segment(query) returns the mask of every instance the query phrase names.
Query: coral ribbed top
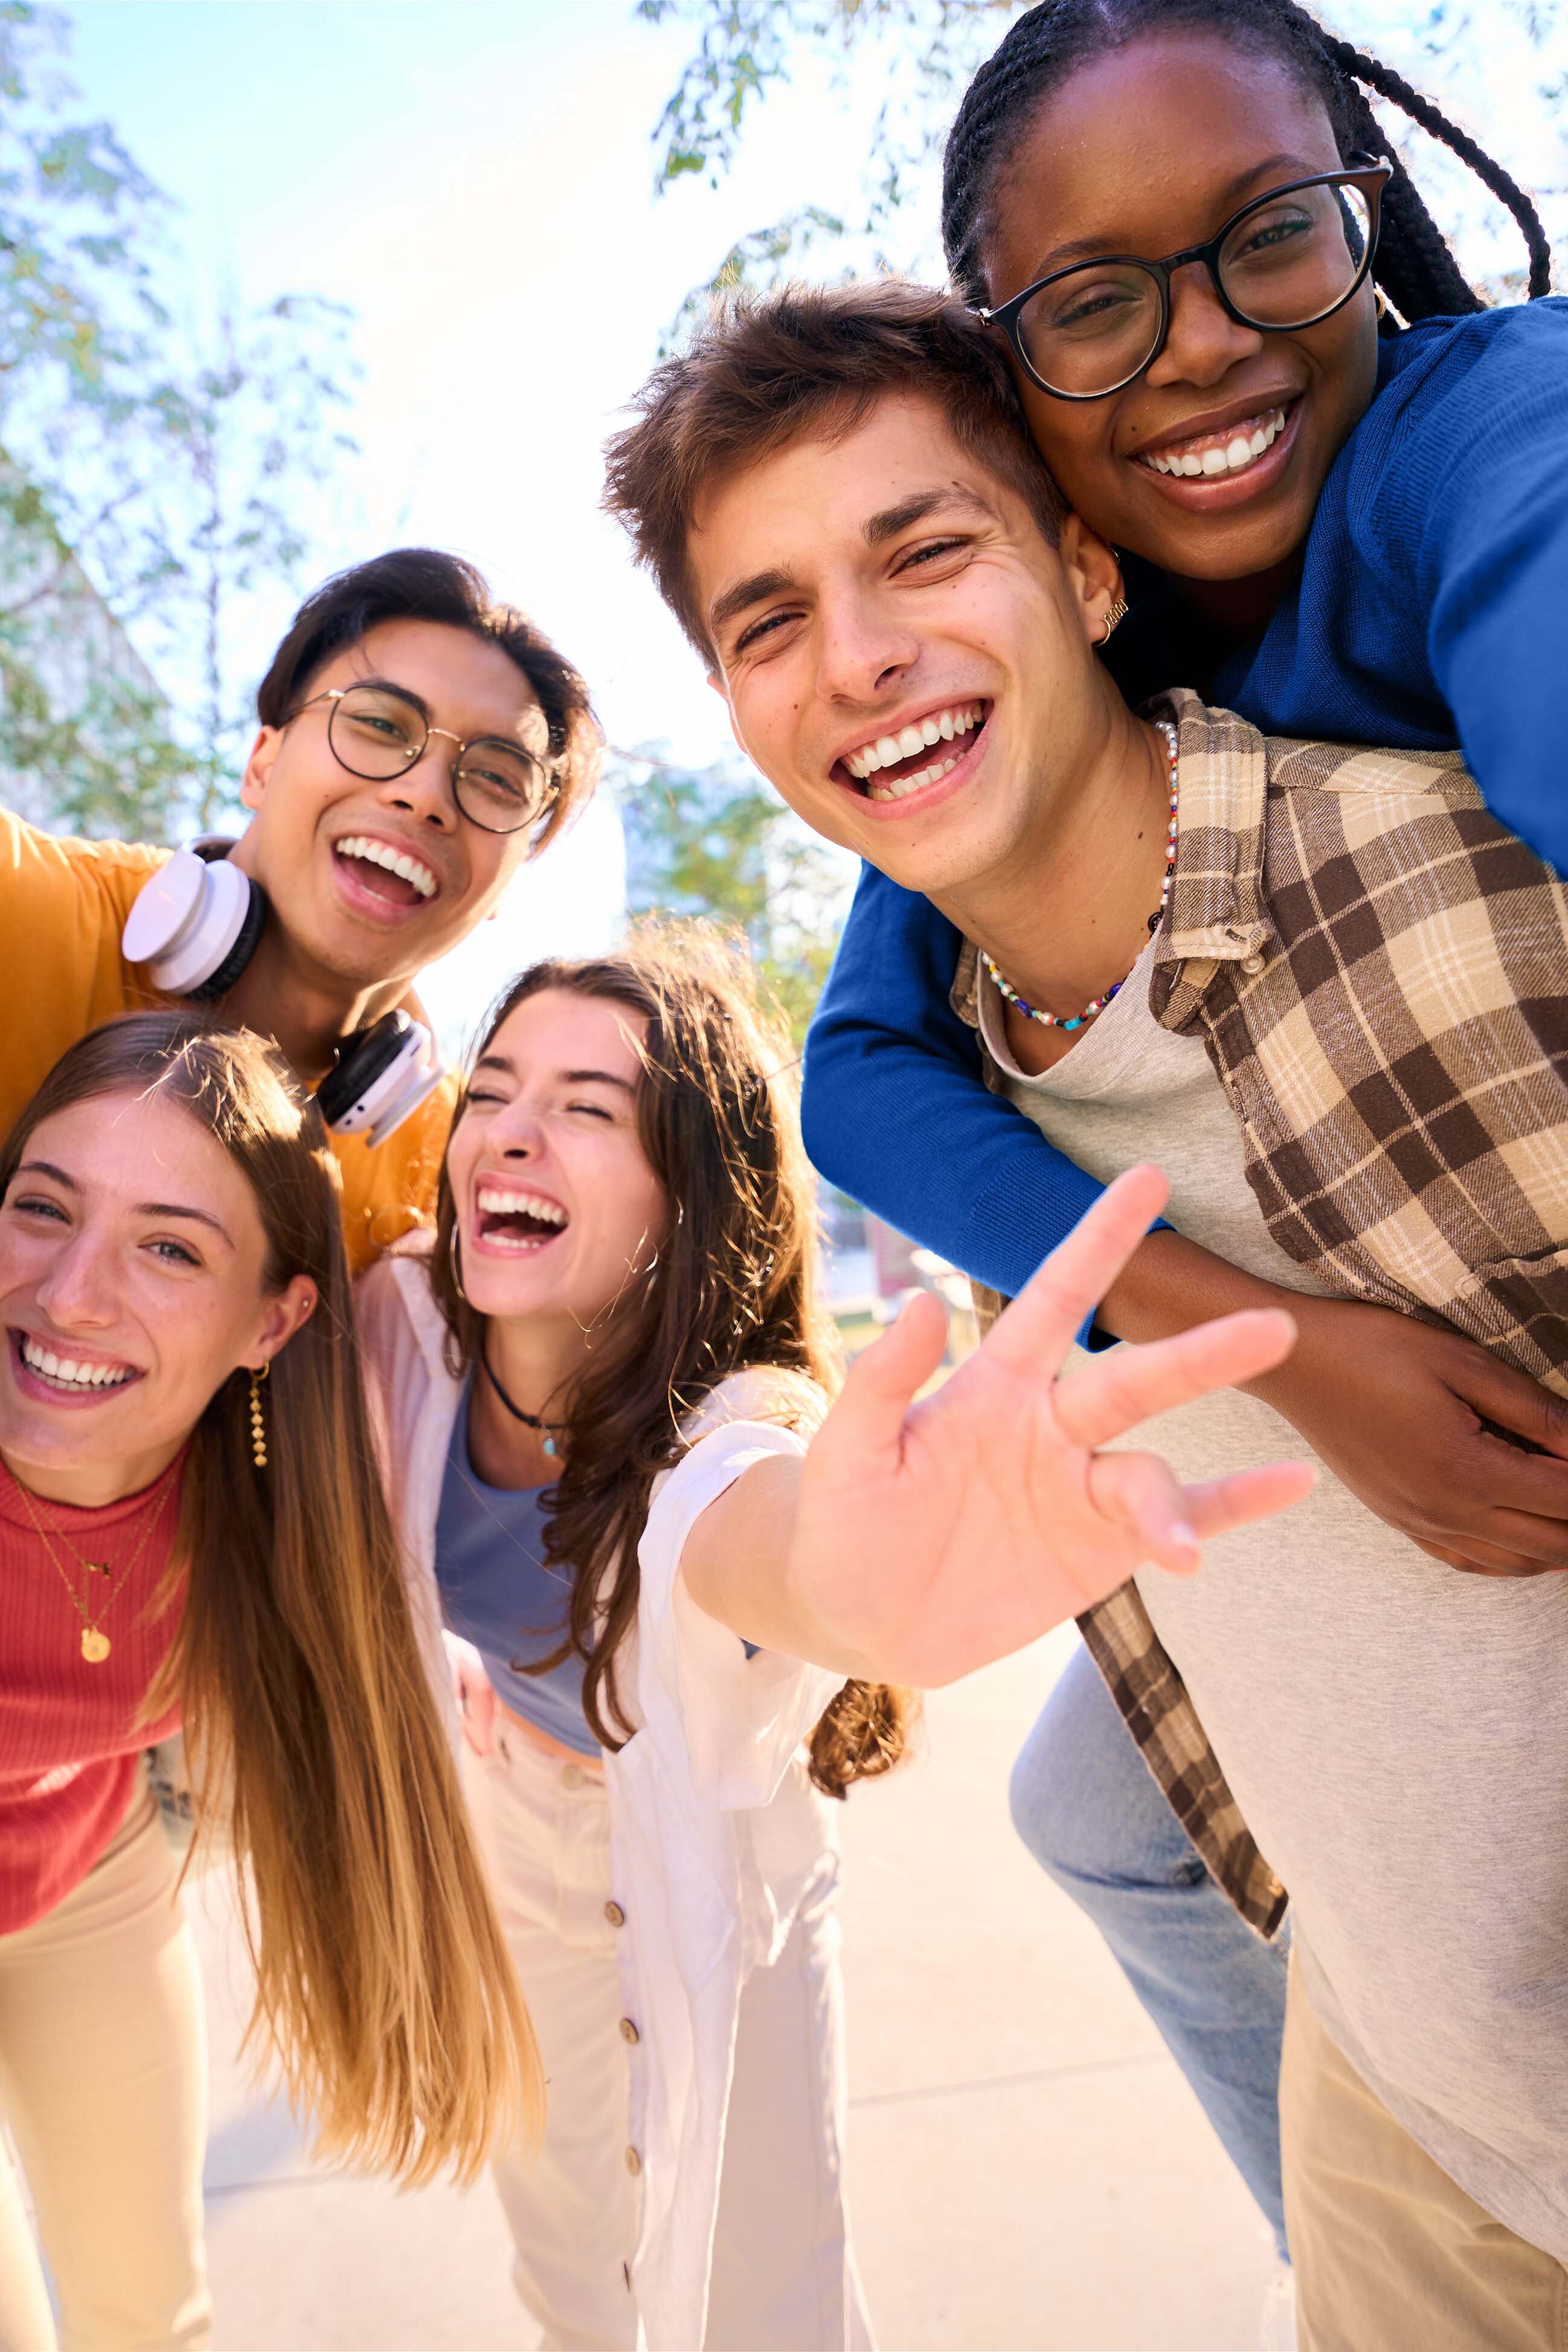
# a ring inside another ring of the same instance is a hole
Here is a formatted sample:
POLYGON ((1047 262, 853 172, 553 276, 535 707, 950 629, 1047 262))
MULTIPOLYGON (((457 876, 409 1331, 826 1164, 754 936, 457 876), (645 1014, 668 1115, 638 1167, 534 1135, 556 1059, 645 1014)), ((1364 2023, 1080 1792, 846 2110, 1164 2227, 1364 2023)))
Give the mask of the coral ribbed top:
MULTIPOLYGON (((24 1927, 47 1914, 87 1875, 121 1826, 138 1787, 145 1748, 179 1727, 177 1709, 151 1723, 139 1722, 142 1703, 172 1645, 179 1622, 180 1591, 159 1612, 151 1606, 169 1560, 177 1526, 182 1473, 170 1479, 141 1554, 100 1620, 110 1651, 100 1664, 81 1655, 82 1623, 63 1578, 28 1516, 27 1499, 0 1463, 0 1935, 24 1927)), ((88 1581, 66 1538, 85 1557, 109 1565, 110 1578, 91 1577, 91 1584, 114 1583, 146 1526, 147 1491, 91 1511, 35 1498, 34 1507, 78 1591, 88 1581)))

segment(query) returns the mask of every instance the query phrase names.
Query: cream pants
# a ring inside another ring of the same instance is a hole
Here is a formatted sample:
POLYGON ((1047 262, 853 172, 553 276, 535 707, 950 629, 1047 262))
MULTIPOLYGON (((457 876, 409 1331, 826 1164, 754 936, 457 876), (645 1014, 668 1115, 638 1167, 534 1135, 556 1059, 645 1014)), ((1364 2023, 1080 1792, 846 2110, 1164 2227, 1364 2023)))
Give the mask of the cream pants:
POLYGON ((1563 2264, 1492 2218, 1431 2158, 1384 2107, 1320 2024, 1291 1965, 1280 2091, 1285 2215, 1296 2280, 1300 2352, 1568 2352, 1568 2274, 1563 2264))
POLYGON ((154 1808, 143 1797, 100 1862, 71 1894, 35 1925, 0 1937, 0 2111, 20 2154, 60 2309, 58 2339, 18 2181, 0 2145, 0 2352, 53 2352, 58 2340, 71 2352, 192 2352, 208 2343, 210 2316, 204 2250, 201 2176, 207 2126, 204 2004, 193 1941, 175 1895, 176 1865, 154 1808))
MULTIPOLYGON (((494 1748, 485 1759, 464 1749, 465 1783, 504 1927, 540 2042, 549 2105, 542 2150, 508 2152, 494 2168, 515 2246, 517 2294, 545 2326, 545 2352, 632 2352, 638 2330, 628 2271, 638 2227, 637 2183, 627 2165, 630 2073, 639 2053, 623 2036, 614 1927, 605 1916, 612 1891, 608 1805, 601 1775, 536 1747, 497 1711, 494 1748)), ((848 2240, 841 2164, 844 2096, 834 1861, 830 1858, 777 1964, 751 1975, 743 1992, 711 2286, 706 2352, 870 2352, 871 2333, 848 2240)))

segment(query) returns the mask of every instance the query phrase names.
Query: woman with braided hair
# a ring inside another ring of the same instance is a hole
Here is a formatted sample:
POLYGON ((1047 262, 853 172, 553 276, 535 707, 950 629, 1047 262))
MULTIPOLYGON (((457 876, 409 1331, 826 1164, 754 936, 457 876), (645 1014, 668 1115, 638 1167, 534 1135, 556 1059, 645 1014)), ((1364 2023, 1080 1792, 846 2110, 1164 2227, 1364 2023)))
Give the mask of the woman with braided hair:
MULTIPOLYGON (((946 148, 942 228, 956 289, 990 323, 1038 444, 1082 520, 1120 551, 1132 607, 1106 656, 1131 701, 1181 681, 1271 733, 1463 752, 1492 810, 1562 872, 1568 871, 1568 803, 1557 779, 1563 614, 1568 608, 1568 305, 1546 299, 1551 257, 1536 212, 1508 174, 1406 82, 1287 0, 1046 0, 1018 19, 964 98, 946 148), (1529 249, 1529 302, 1489 309, 1469 287, 1368 100, 1386 99, 1455 151, 1516 216, 1529 249), (1338 264, 1326 290, 1295 299, 1292 255, 1316 251, 1338 264)), ((973 1039, 946 1003, 957 938, 930 907, 868 868, 810 1038, 803 1116, 811 1157, 836 1183, 994 1289, 1014 1295, 1097 1187, 977 1081, 973 1039), (954 1141, 938 1183, 918 1140, 936 1128, 954 1141)), ((1082 1652, 1061 1681, 1014 1773, 1014 1816, 1033 1853, 1098 1923, 1283 2242, 1275 2095, 1284 2008, 1284 1961, 1237 1920, 1145 1769, 1094 1667, 1082 1652)), ((1271 1400, 1365 1505, 1448 1567, 1506 1578, 1568 1565, 1568 1463, 1560 1513, 1523 1507, 1521 1453, 1498 1433, 1567 1455, 1561 1417, 1546 1393, 1442 1331, 1347 1301, 1313 1302, 1271 1400)), ((1269 1292, 1169 1230, 1153 1233, 1100 1311, 1088 1344, 1153 1337, 1269 1292)))

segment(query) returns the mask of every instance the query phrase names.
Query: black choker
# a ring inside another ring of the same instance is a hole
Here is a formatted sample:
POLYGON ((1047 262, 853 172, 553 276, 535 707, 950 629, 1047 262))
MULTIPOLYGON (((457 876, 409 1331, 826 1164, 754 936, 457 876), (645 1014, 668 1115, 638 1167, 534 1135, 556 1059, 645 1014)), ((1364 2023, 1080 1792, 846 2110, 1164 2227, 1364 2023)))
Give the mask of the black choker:
MULTIPOLYGON (((488 1362, 487 1355, 482 1344, 480 1354, 480 1365, 503 1406, 516 1421, 539 1433, 560 1432, 569 1426, 569 1423, 546 1421, 542 1416, 528 1412, 517 1405, 507 1393, 488 1362)), ((553 1434, 545 1434, 542 1449, 547 1457, 554 1458, 558 1453, 553 1434)))

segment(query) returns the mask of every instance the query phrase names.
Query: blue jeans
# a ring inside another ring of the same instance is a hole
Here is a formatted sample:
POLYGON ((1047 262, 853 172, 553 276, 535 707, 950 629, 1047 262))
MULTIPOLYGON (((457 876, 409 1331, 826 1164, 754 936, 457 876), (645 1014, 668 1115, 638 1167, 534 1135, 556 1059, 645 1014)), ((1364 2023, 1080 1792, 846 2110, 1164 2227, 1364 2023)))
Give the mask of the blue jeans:
POLYGON ((1176 2058, 1285 2252, 1277 2090, 1286 2004, 1286 1938, 1266 1945, 1243 1921, 1209 1874, 1151 1775, 1090 1655, 1081 1648, 1061 1678, 1016 1761, 1010 1783, 1010 1811, 1019 1836, 1040 1864, 1097 1925, 1143 2006, 1176 2058))

